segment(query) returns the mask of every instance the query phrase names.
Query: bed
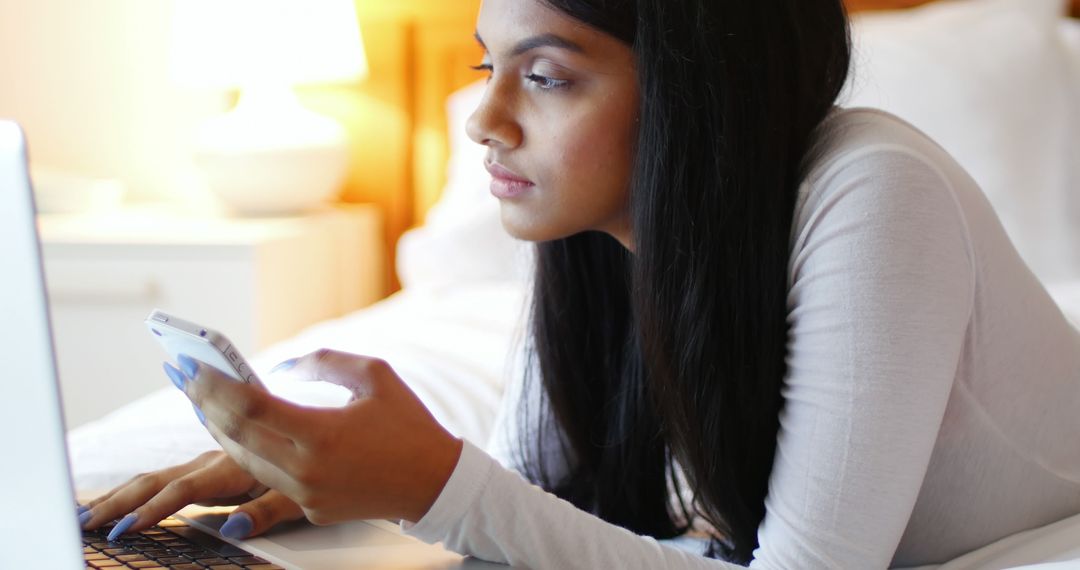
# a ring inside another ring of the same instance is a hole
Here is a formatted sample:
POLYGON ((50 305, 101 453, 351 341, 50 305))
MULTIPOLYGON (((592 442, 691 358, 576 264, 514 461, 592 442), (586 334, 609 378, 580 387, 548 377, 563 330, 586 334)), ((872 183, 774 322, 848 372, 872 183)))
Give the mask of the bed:
MULTIPOLYGON (((388 213, 388 236, 396 245, 396 273, 401 290, 370 308, 316 325, 253 356, 254 369, 264 372, 281 360, 322 347, 379 356, 388 360, 446 427, 480 445, 487 440, 505 381, 519 372, 530 257, 529 248, 507 237, 499 226, 497 203, 487 194, 487 176, 480 165, 484 150, 465 139, 463 123, 483 89, 464 68, 478 56, 470 31, 477 0, 462 1, 460 11, 447 11, 445 2, 358 3, 366 37, 389 37, 401 53, 380 53, 372 65, 405 65, 393 88, 372 87, 403 99, 400 144, 383 145, 398 155, 379 158, 398 162, 404 175, 382 180, 396 189, 377 199, 388 213)), ((1080 79, 1080 20, 1064 18, 1066 11, 1080 12, 1080 0, 1070 6, 1063 0, 961 0, 937 2, 863 0, 849 2, 854 15, 855 60, 852 79, 840 102, 847 106, 877 106, 895 112, 929 133, 958 158, 983 186, 1019 250, 1071 320, 1080 325, 1080 79)), ((186 399, 161 378, 163 389, 68 434, 77 488, 106 489, 138 473, 177 463, 216 445, 197 422, 186 399)), ((1010 567, 1072 560, 1080 567, 1080 520, 1079 516, 1008 538, 940 566, 943 570, 1010 567)), ((349 396, 340 388, 267 376, 268 386, 283 397, 314 405, 341 405, 349 396)), ((372 182, 355 173, 349 196, 363 198, 372 182)))

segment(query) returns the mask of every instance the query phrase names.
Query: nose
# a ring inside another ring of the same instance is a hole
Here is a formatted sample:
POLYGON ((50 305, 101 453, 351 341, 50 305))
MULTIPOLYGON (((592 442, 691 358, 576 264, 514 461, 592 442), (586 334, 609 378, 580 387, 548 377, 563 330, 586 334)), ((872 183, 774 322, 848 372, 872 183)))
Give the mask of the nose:
POLYGON ((467 134, 474 142, 490 147, 502 147, 508 149, 516 148, 522 144, 523 138, 523 131, 515 116, 512 96, 503 89, 492 79, 489 83, 479 106, 467 120, 466 127, 467 134))

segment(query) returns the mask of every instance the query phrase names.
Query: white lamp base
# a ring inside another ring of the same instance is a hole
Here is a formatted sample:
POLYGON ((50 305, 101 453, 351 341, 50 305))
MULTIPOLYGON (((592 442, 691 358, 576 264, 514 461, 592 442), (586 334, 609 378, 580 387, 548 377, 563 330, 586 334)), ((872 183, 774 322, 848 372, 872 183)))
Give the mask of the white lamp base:
POLYGON ((348 135, 336 121, 303 108, 289 88, 272 86, 244 90, 235 108, 226 114, 209 119, 200 126, 193 159, 206 178, 207 184, 230 209, 240 215, 274 215, 293 214, 316 208, 338 193, 344 179, 348 161, 348 135))

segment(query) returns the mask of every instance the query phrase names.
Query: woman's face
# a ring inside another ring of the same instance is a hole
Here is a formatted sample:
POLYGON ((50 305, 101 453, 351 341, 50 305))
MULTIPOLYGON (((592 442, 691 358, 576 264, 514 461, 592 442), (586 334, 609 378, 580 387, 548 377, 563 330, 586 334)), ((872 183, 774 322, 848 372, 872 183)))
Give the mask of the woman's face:
POLYGON ((487 147, 486 165, 493 176, 491 191, 500 200, 502 224, 511 235, 529 241, 549 241, 589 230, 605 231, 630 248, 629 187, 637 129, 638 92, 633 52, 629 46, 570 17, 537 0, 484 0, 477 23, 477 36, 486 51, 483 67, 491 74, 482 102, 466 124, 469 137, 487 147))

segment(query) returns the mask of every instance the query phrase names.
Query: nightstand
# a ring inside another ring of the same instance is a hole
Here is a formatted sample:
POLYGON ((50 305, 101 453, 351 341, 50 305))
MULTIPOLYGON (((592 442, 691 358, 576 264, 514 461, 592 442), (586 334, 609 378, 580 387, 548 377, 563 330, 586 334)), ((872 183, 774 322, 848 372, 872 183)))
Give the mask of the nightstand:
POLYGON ((281 218, 230 218, 190 215, 160 206, 135 207, 104 215, 41 215, 39 221, 61 386, 69 430, 169 384, 160 366, 165 355, 146 330, 142 321, 154 307, 223 332, 249 357, 266 345, 289 337, 308 325, 356 310, 381 298, 385 293, 381 217, 375 206, 343 205, 300 216, 281 218))

